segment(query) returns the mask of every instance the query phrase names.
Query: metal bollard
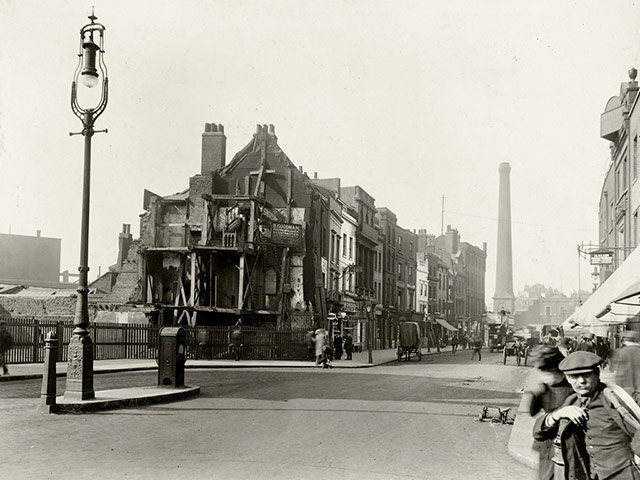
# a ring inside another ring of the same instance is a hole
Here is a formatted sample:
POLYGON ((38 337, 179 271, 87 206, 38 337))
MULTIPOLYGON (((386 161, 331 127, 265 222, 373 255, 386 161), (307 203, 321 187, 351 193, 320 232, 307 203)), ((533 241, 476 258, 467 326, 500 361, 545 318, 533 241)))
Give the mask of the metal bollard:
POLYGON ((58 340, 55 332, 51 331, 47 333, 44 341, 45 345, 44 368, 41 393, 41 403, 39 409, 40 413, 45 413, 47 414, 54 413, 56 402, 56 365, 58 344, 58 340))

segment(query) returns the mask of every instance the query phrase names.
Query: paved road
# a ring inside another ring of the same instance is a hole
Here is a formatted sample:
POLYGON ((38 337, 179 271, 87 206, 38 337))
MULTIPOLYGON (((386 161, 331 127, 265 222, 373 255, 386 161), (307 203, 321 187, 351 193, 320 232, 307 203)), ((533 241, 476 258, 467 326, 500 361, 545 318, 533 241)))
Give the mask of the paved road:
MULTIPOLYGON (((358 370, 280 369, 187 370, 187 383, 201 385, 201 396, 191 400, 142 408, 69 416, 41 416, 35 413, 40 389, 40 381, 7 382, 0 386, 0 463, 7 478, 176 478, 277 479, 472 479, 483 478, 516 480, 535 478, 535 472, 508 456, 507 445, 512 426, 477 421, 483 405, 511 406, 515 412, 528 368, 502 364, 499 354, 483 354, 483 362, 471 362, 465 350, 454 357, 450 353, 425 357, 422 362, 404 362, 358 370)), ((96 390, 153 384, 157 380, 154 372, 95 375, 96 390)))

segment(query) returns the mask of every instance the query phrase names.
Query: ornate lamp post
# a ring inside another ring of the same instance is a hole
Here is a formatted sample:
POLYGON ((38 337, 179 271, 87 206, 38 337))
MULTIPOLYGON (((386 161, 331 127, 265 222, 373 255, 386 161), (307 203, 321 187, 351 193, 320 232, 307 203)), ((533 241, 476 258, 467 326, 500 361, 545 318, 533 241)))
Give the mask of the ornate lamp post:
POLYGON ((367 332, 368 342, 367 340, 368 346, 368 363, 373 365, 373 359, 372 354, 375 331, 372 325, 371 305, 370 304, 366 306, 367 318, 367 326, 368 324, 367 332))
POLYGON ((95 131, 94 126, 95 121, 104 111, 107 105, 108 89, 107 70, 103 60, 104 25, 94 22, 97 18, 92 11, 90 24, 85 25, 80 31, 79 61, 74 76, 71 93, 71 110, 83 123, 83 131, 69 135, 84 135, 84 163, 80 253, 79 282, 73 334, 68 347, 68 362, 65 397, 74 399, 87 400, 95 397, 93 382, 93 344, 88 331, 89 322, 88 307, 88 251, 91 150, 91 140, 94 133, 107 132, 107 130, 95 131), (99 101, 95 107, 83 108, 78 101, 78 82, 80 78, 85 87, 94 88, 102 81, 102 89, 99 101))

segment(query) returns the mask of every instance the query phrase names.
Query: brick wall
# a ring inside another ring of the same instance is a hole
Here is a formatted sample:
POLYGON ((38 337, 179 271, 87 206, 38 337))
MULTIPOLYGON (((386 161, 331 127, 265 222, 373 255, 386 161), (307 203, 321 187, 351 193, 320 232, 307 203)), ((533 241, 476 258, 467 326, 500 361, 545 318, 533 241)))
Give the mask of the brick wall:
POLYGON ((33 297, 9 295, 0 295, 0 312, 5 312, 12 316, 33 316, 39 318, 55 316, 61 316, 65 317, 74 315, 76 306, 76 297, 33 297))

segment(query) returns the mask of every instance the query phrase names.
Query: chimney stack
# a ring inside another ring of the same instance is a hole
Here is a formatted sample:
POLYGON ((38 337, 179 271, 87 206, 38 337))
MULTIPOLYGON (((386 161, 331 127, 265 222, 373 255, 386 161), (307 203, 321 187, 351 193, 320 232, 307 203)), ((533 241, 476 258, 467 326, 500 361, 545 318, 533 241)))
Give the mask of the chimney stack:
MULTIPOLYGON (((118 270, 121 271, 124 262, 128 256, 129 251, 133 238, 130 232, 131 224, 123 224, 122 233, 119 234, 119 246, 117 264, 118 270)), ((100 277, 100 273, 98 276, 100 277)))
POLYGON ((209 174, 225 166, 226 158, 226 137, 224 134, 224 127, 222 124, 206 123, 204 132, 202 135, 202 150, 201 175, 209 174))

